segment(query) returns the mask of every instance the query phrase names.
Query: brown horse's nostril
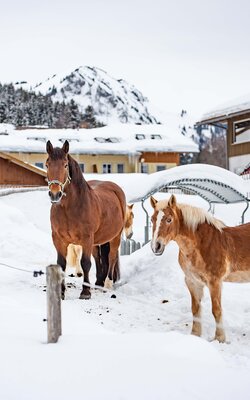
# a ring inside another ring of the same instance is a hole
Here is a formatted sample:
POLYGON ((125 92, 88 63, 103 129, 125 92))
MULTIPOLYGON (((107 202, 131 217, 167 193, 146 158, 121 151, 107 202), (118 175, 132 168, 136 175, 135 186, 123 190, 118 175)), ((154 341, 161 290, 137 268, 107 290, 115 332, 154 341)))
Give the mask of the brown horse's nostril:
POLYGON ((63 195, 63 192, 61 191, 54 193, 51 191, 49 191, 49 195, 52 203, 55 203, 60 201, 63 195))

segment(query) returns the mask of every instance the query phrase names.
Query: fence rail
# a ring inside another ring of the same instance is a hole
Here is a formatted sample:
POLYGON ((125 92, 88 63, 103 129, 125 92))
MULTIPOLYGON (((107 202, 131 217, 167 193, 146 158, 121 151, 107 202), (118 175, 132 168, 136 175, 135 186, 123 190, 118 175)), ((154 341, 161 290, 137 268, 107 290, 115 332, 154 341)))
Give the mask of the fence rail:
POLYGON ((120 255, 129 255, 131 254, 142 247, 144 245, 139 242, 133 241, 135 240, 125 239, 127 240, 122 239, 121 244, 120 251, 120 255))

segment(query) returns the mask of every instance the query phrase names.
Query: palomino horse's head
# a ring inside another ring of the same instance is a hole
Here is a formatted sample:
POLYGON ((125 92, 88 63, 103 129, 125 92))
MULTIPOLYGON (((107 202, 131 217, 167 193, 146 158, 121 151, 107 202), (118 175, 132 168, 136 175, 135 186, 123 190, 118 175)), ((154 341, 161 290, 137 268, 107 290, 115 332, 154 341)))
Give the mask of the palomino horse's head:
POLYGON ((129 239, 132 237, 133 233, 133 224, 134 214, 132 210, 134 205, 135 204, 128 205, 130 204, 127 204, 126 209, 125 225, 124 228, 125 234, 127 239, 129 239))
POLYGON ((62 198, 65 194, 64 190, 67 184, 69 184, 71 179, 69 175, 68 154, 69 148, 69 144, 67 139, 61 148, 56 147, 55 149, 49 140, 46 145, 46 149, 48 154, 48 157, 46 162, 48 183, 49 189, 49 195, 52 203, 58 203, 62 198))
POLYGON ((170 241, 174 239, 178 231, 179 224, 179 220, 176 209, 176 199, 174 195, 172 195, 169 200, 158 201, 151 196, 150 200, 152 208, 154 209, 154 213, 151 219, 153 226, 151 245, 152 250, 156 255, 160 255, 164 252, 165 247, 170 241))

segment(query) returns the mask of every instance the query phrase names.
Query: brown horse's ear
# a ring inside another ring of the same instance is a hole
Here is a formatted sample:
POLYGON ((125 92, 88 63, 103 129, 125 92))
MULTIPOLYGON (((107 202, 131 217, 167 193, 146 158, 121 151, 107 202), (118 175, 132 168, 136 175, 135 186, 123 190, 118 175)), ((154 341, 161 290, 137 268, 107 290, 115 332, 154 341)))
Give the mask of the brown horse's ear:
POLYGON ((48 154, 51 154, 53 151, 53 146, 50 141, 47 141, 46 146, 46 150, 48 154))
POLYGON ((62 150, 67 154, 69 151, 69 142, 66 140, 63 145, 62 150))
POLYGON ((156 204, 159 202, 152 196, 151 195, 150 200, 151 205, 154 209, 156 206, 156 204))
POLYGON ((134 205, 135 204, 130 204, 132 205, 128 204, 128 207, 131 211, 132 209, 134 205))
POLYGON ((176 198, 173 194, 172 194, 168 202, 168 206, 172 207, 176 206, 177 203, 176 198))

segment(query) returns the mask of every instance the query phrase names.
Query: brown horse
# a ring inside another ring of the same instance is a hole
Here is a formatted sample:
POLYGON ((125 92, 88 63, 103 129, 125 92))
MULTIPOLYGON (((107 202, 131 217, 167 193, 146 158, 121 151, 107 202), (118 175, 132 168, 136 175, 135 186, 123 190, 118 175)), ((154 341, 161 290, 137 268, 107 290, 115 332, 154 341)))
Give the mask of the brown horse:
POLYGON ((222 282, 250 282, 250 223, 245 224, 235 227, 227 227, 219 220, 215 218, 210 214, 202 209, 188 205, 182 204, 177 204, 175 196, 172 195, 168 201, 158 201, 151 197, 151 204, 154 209, 154 213, 152 217, 153 229, 153 236, 151 244, 153 252, 157 255, 161 255, 166 245, 172 240, 176 241, 179 246, 179 263, 185 274, 185 281, 191 295, 193 319, 192 333, 198 336, 201 336, 201 301, 203 294, 203 289, 205 285, 209 288, 212 304, 212 312, 215 318, 216 326, 215 339, 221 342, 225 342, 225 336, 222 319, 221 294, 222 282))
MULTIPOLYGON (((83 287, 80 296, 81 299, 87 299, 91 297, 90 289, 84 283, 89 284, 89 272, 91 265, 90 257, 94 246, 100 246, 103 248, 102 257, 108 267, 106 271, 99 269, 97 279, 105 280, 105 287, 112 287, 113 281, 119 280, 119 257, 118 250, 125 221, 126 205, 126 201, 124 193, 118 185, 108 181, 94 181, 86 182, 78 164, 68 153, 69 149, 69 144, 67 140, 61 148, 54 148, 49 140, 46 147, 48 155, 46 163, 48 180, 49 194, 52 202, 50 220, 51 218, 52 238, 58 254, 57 262, 65 272, 68 246, 72 244, 81 247, 81 265, 84 275, 83 287), (104 271, 106 276, 103 276, 104 271)), ((63 280, 62 287, 62 298, 64 298, 65 292, 65 284, 63 280)))
MULTIPOLYGON (((106 272, 108 268, 108 259, 105 265, 105 254, 104 247, 94 246, 92 253, 95 260, 97 272, 97 276, 101 277, 101 279, 97 280, 96 284, 103 287, 104 282, 102 276, 103 276, 105 281, 105 279, 107 272, 101 273, 104 268, 106 272)), ((67 257, 66 261, 68 266, 75 268, 77 277, 82 277, 81 259, 82 255, 82 248, 83 247, 71 244, 68 246, 67 257)), ((133 226, 134 214, 132 210, 134 205, 135 204, 127 204, 126 208, 126 212, 124 230, 126 238, 129 239, 133 236, 133 226)))

